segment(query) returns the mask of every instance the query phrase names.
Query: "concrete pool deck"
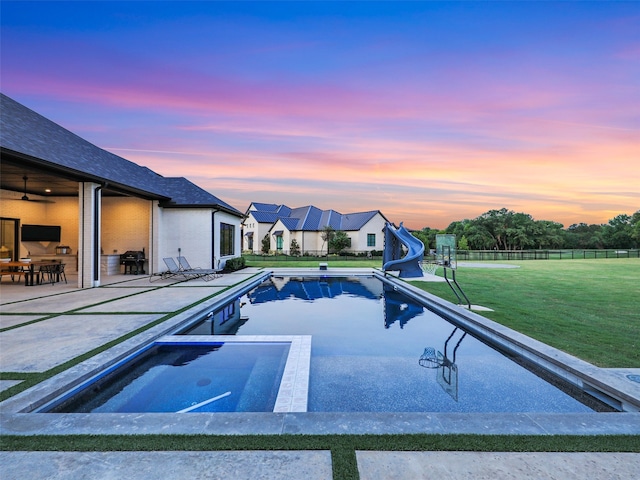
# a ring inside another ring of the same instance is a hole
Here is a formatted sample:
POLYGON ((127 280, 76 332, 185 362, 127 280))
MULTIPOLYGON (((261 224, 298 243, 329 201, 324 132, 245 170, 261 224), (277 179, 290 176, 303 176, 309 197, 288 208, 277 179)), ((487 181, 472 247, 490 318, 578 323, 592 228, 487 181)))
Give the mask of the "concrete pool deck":
MULTIPOLYGON (((0 404, 0 435, 130 434, 169 433, 227 435, 251 434, 472 433, 486 434, 577 435, 640 434, 640 413, 545 414, 333 413, 257 413, 176 415, 172 414, 52 414, 20 413, 16 407, 31 393, 36 397, 63 376, 63 372, 0 404)), ((84 368, 100 361, 104 352, 92 356, 91 352, 133 331, 181 310, 255 275, 260 269, 246 269, 208 282, 201 280, 180 281, 172 279, 150 282, 148 277, 124 275, 103 278, 103 287, 78 291, 73 276, 69 275, 69 283, 29 287, 3 279, 0 289, 0 371, 15 378, 48 371, 88 353, 88 360, 73 368, 84 368)), ((632 478, 640 468, 640 454, 606 453, 545 453, 525 454, 458 452, 356 452, 361 478, 426 478, 436 472, 442 478, 632 478)), ((330 452, 262 452, 129 452, 126 475, 133 480, 174 472, 189 471, 189 478, 211 478, 213 468, 217 478, 332 478, 330 452)), ((2 478, 24 478, 25 469, 34 472, 31 478, 104 478, 117 472, 124 452, 0 452, 2 478)), ((637 368, 620 371, 620 381, 640 372, 637 368)), ((22 380, 0 380, 0 390, 10 388, 22 380)), ((308 269, 295 269, 300 274, 308 269)))

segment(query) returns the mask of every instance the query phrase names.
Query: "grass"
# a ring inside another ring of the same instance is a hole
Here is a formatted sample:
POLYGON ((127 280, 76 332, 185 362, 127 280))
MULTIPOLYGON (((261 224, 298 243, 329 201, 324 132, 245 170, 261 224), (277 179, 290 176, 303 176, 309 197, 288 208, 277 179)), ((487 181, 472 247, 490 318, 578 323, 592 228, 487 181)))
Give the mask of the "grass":
MULTIPOLYGON (((640 311, 638 307, 640 278, 640 259, 599 259, 594 260, 540 261, 519 262, 517 269, 460 268, 455 277, 472 303, 491 308, 494 312, 479 312, 484 316, 545 343, 603 368, 640 368, 640 311)), ((458 301, 447 283, 413 281, 412 283, 424 290, 453 302, 458 301)))

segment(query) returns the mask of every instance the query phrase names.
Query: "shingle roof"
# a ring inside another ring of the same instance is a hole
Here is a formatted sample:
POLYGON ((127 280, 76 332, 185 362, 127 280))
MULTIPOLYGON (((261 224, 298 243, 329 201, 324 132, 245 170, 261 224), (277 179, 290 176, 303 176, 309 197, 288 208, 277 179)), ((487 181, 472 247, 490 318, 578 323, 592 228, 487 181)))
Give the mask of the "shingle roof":
POLYGON ((183 177, 170 177, 163 178, 164 186, 163 191, 171 197, 171 201, 161 204, 165 207, 171 206, 194 207, 199 206, 216 207, 220 207, 231 213, 242 214, 238 210, 183 177))
POLYGON ((40 165, 45 165, 53 170, 71 172, 90 181, 105 183, 128 191, 163 200, 169 199, 172 206, 188 206, 219 207, 241 216, 241 212, 183 178, 166 178, 148 169, 100 148, 3 94, 0 93, 0 124, 2 131, 0 138, 0 146, 8 151, 33 158, 40 165))

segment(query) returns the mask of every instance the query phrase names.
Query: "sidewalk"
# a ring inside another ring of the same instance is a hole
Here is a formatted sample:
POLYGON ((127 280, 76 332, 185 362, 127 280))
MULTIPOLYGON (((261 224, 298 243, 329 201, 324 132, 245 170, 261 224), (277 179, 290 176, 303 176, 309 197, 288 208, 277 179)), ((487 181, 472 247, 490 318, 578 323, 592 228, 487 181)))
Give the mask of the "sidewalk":
MULTIPOLYGON (((212 281, 194 280, 181 283, 175 279, 149 282, 149 278, 126 275, 107 277, 100 288, 77 290, 74 276, 69 275, 69 283, 30 287, 3 282, 0 287, 0 372, 14 372, 15 376, 44 372, 110 342, 252 276, 259 269, 246 269, 212 281)), ((636 414, 603 414, 550 416, 530 414, 493 415, 300 413, 296 414, 194 414, 177 420, 175 414, 102 414, 91 417, 77 414, 17 414, 11 407, 11 398, 1 404, 1 435, 128 434, 161 433, 237 434, 424 433, 601 434, 605 433, 640 434, 640 423, 636 414)), ((332 479, 331 454, 327 451, 172 452, 0 452, 0 474, 3 479, 36 478, 76 479, 123 478, 134 480, 158 477, 163 478, 306 479, 332 479)), ((469 452, 355 452, 361 479, 467 479, 534 478, 557 479, 631 479, 640 471, 640 454, 616 453, 491 453, 469 452)), ((0 390, 10 388, 21 380, 0 380, 0 390)))

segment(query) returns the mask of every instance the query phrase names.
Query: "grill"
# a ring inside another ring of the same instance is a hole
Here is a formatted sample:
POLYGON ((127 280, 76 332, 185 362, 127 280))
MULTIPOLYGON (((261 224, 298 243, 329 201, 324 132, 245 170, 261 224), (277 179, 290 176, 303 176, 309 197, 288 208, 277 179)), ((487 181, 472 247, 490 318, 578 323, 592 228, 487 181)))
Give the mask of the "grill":
POLYGON ((145 274, 144 265, 145 259, 145 255, 144 251, 128 251, 121 255, 120 256, 120 264, 125 266, 124 270, 124 274, 145 274))

